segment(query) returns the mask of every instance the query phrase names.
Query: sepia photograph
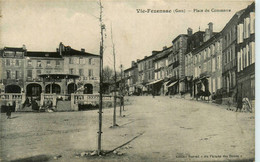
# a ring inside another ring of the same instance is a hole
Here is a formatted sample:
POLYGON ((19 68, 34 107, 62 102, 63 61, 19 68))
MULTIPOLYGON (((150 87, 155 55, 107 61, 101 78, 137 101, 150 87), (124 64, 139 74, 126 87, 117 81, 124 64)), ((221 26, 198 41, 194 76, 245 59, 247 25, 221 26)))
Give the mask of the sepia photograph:
POLYGON ((229 161, 255 162, 255 98, 256 94, 255 81, 255 29, 255 0, 249 0, 140 0, 0 0, 0 162, 41 162, 45 161, 58 162, 82 162, 86 161, 97 162, 109 161, 144 162, 194 162, 210 161, 219 162, 229 161))

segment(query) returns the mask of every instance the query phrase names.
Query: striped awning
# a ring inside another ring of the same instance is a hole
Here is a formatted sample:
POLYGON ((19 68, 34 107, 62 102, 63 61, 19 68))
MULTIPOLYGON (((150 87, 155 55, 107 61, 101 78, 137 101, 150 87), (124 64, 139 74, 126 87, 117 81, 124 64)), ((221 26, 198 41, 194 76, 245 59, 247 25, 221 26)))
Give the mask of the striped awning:
POLYGON ((149 85, 157 83, 165 79, 159 79, 161 80, 157 80, 149 83, 146 85, 149 85))
POLYGON ((176 81, 172 83, 168 86, 168 88, 173 86, 179 81, 176 81))

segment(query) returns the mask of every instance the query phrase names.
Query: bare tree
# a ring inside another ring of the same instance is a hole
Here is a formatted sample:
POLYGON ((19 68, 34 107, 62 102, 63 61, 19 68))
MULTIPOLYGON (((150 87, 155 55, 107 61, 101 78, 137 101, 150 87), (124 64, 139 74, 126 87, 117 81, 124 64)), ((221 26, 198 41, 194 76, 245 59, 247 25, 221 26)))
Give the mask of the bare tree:
POLYGON ((113 77, 113 72, 112 68, 111 68, 108 66, 107 66, 103 68, 103 81, 109 83, 112 81, 113 77))

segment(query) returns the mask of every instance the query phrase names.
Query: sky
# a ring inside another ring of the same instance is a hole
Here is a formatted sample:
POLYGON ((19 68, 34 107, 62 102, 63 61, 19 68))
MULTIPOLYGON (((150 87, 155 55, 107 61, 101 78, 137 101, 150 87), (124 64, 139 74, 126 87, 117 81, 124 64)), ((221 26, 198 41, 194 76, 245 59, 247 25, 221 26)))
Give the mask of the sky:
MULTIPOLYGON (((180 34, 186 34, 188 27, 192 28, 194 33, 199 30, 204 31, 210 21, 213 23, 214 32, 219 32, 236 12, 248 6, 252 1, 239 0, 225 1, 211 1, 207 0, 193 1, 184 0, 180 1, 156 0, 107 0, 102 2, 104 23, 106 26, 104 44, 105 44, 104 59, 104 65, 113 67, 113 60, 111 38, 111 25, 113 30, 113 38, 115 46, 116 58, 116 66, 118 69, 121 63, 124 69, 131 67, 131 61, 135 61, 151 54, 153 50, 162 50, 163 46, 171 46, 172 40, 180 34), (185 10, 185 13, 137 13, 137 9, 176 10, 185 10), (232 12, 193 12, 194 9, 211 10, 212 8, 217 9, 230 9, 232 12)), ((75 49, 79 50, 83 48, 89 53, 99 54, 100 37, 99 12, 100 12, 98 0, 8 0, 2 0, 0 6, 1 6, 0 29, 0 48, 5 47, 20 47, 24 44, 29 51, 55 51, 61 41, 66 46, 68 45, 75 49)))

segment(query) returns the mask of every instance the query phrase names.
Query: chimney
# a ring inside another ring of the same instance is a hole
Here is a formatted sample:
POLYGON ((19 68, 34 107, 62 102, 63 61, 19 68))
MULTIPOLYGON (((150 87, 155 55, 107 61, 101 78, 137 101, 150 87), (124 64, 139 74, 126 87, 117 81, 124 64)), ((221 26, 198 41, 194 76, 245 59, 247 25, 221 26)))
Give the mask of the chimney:
POLYGON ((131 67, 134 67, 135 63, 135 61, 133 61, 132 60, 131 67))
POLYGON ((84 48, 83 48, 81 48, 81 52, 83 52, 84 54, 85 50, 84 48))
POLYGON ((59 48, 56 48, 56 52, 59 52, 59 48))
POLYGON ((188 28, 187 31, 188 36, 191 36, 193 34, 193 30, 190 28, 188 28))
POLYGON ((157 52, 158 51, 152 51, 152 55, 155 55, 157 52))
POLYGON ((22 46, 23 50, 26 50, 26 47, 23 43, 23 48, 22 46))
POLYGON ((164 45, 163 50, 167 49, 167 46, 165 46, 164 45))
POLYGON ((205 42, 210 39, 210 33, 208 28, 206 28, 205 31, 204 38, 204 42, 205 42))
POLYGON ((213 23, 211 21, 208 25, 209 32, 210 38, 213 36, 213 23))
POLYGON ((139 60, 141 59, 137 59, 137 62, 141 61, 139 60))
POLYGON ((62 55, 63 50, 64 52, 64 46, 61 41, 59 45, 59 51, 61 57, 62 55))

